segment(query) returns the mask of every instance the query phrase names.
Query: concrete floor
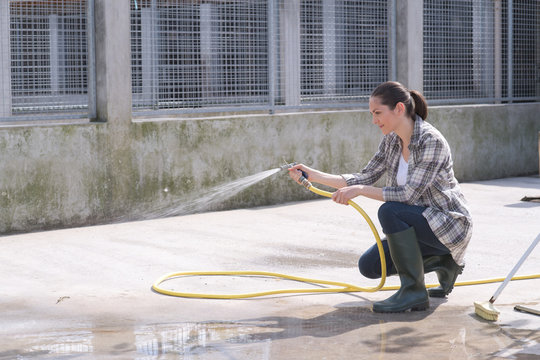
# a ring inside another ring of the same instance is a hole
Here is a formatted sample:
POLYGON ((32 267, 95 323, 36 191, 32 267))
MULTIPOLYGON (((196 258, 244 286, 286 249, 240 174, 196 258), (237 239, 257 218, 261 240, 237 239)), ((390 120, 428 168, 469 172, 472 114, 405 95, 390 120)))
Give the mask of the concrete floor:
MULTIPOLYGON (((368 286, 376 285, 376 281, 362 278, 356 268, 357 257, 373 243, 373 235, 362 218, 353 208, 336 204, 326 199, 269 207, 209 213, 145 221, 0 237, 0 359, 353 359, 540 359, 540 317, 512 310, 516 303, 540 309, 540 279, 510 282, 494 304, 502 312, 497 322, 486 322, 474 314, 473 301, 487 301, 500 284, 457 287, 447 299, 432 299, 429 311, 395 314, 378 314, 371 312, 371 302, 390 296, 392 292, 274 296, 241 300, 211 300, 170 297, 153 292, 150 287, 155 280, 166 273, 183 271, 236 270, 260 270, 368 286)), ((475 220, 474 235, 466 257, 467 264, 459 281, 506 276, 510 270, 540 231, 540 203, 519 201, 524 196, 540 196, 540 179, 535 176, 461 184, 475 220)), ((260 277, 190 277, 166 281, 162 287, 179 291, 239 293, 304 286, 294 282, 260 277)), ((517 274, 540 274, 540 248, 536 248, 517 274)), ((358 202, 375 221, 378 202, 359 197, 358 202)), ((435 274, 426 274, 426 283, 436 282, 435 274)), ((399 284, 398 278, 387 279, 389 285, 399 284)))

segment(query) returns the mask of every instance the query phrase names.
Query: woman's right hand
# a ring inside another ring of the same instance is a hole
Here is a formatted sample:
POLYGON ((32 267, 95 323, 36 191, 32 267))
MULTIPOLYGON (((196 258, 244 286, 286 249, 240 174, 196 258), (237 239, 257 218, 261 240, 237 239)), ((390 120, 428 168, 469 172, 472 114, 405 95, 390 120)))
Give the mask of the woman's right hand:
POLYGON ((299 180, 302 175, 302 171, 306 174, 308 179, 312 177, 314 170, 302 164, 298 164, 288 169, 290 177, 299 184, 302 184, 299 180))

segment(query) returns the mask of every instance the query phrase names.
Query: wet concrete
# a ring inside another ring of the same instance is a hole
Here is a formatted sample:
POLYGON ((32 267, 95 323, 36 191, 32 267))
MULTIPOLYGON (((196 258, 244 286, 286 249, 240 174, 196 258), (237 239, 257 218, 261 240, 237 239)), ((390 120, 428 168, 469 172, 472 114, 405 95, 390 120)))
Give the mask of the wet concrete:
MULTIPOLYGON (((540 359, 540 317, 512 310, 516 304, 540 308, 540 280, 529 280, 510 283, 497 300, 496 305, 501 312, 498 322, 487 322, 474 314, 473 301, 487 301, 499 284, 457 287, 447 299, 432 299, 429 311, 395 314, 376 314, 371 311, 371 302, 388 297, 392 292, 274 296, 242 300, 212 300, 169 297, 151 291, 150 286, 159 277, 169 272, 202 270, 252 270, 271 271, 319 279, 341 281, 363 286, 376 285, 376 281, 363 279, 356 270, 357 256, 373 242, 370 231, 353 209, 323 199, 264 208, 202 214, 157 220, 0 237, 0 359, 384 359, 540 359)), ((540 180, 537 176, 462 184, 475 218, 475 233, 466 258, 467 266, 458 281, 505 276, 540 230, 540 204, 520 202, 521 197, 540 195, 540 180)), ((170 280, 164 286, 181 291, 236 293, 305 286, 295 282, 259 277, 194 277, 170 280)), ((540 273, 540 249, 535 249, 518 274, 540 273)), ((379 202, 357 199, 368 214, 375 216, 379 202)), ((426 274, 427 283, 437 281, 433 274, 426 274)), ((398 284, 397 278, 388 278, 388 285, 398 284)))
POLYGON ((540 357, 540 335, 538 328, 540 322, 534 318, 520 317, 507 313, 512 309, 502 308, 504 314, 515 319, 507 323, 491 323, 480 320, 472 313, 470 307, 433 306, 429 311, 397 314, 377 314, 372 312, 365 302, 353 301, 339 304, 332 308, 317 306, 291 310, 270 316, 224 321, 147 324, 141 324, 128 327, 85 327, 6 336, 2 340, 4 350, 0 354, 0 359, 25 358, 56 359, 88 357, 97 358, 168 359, 302 359, 306 358, 327 359, 411 359, 482 359, 486 358, 533 359, 540 357))

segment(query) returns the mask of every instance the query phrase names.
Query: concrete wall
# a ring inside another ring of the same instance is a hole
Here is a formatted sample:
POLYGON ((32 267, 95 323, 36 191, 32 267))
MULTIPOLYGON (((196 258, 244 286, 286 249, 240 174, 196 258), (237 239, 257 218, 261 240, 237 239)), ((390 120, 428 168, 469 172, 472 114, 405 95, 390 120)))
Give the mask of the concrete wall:
MULTIPOLYGON (((211 187, 279 166, 284 158, 303 162, 326 171, 338 173, 358 170, 370 159, 381 138, 380 130, 372 124, 370 114, 364 111, 351 111, 227 117, 202 120, 158 119, 125 123, 121 126, 108 123, 98 123, 0 128, 0 232, 5 233, 61 227, 67 227, 143 218, 157 209, 166 209, 190 201, 211 187)), ((442 107, 432 108, 429 119, 445 134, 453 150, 456 176, 462 181, 486 179, 538 173, 538 139, 540 103, 527 104, 442 107)), ((289 180, 285 174, 276 174, 220 205, 220 209, 255 206, 311 198, 311 194, 289 180)))

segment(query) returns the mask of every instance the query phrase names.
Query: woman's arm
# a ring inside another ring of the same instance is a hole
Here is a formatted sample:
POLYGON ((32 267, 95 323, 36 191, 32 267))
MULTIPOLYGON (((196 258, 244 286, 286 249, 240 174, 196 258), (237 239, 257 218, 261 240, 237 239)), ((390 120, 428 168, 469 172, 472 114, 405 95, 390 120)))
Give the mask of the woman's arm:
POLYGON ((298 181, 301 175, 301 171, 305 172, 308 176, 308 180, 313 183, 317 183, 338 189, 347 185, 345 179, 340 175, 336 175, 327 173, 317 170, 308 167, 302 164, 298 164, 288 169, 290 177, 298 183, 301 183, 298 181))
POLYGON ((346 205, 350 199, 362 195, 377 200, 383 201, 382 189, 373 186, 365 185, 356 185, 348 186, 344 178, 340 175, 329 174, 318 170, 312 169, 302 164, 298 164, 289 169, 289 174, 291 178, 300 184, 299 179, 301 175, 301 171, 304 171, 308 177, 309 181, 332 187, 337 189, 333 194, 332 198, 335 202, 346 205))
POLYGON ((332 199, 338 203, 347 205, 349 200, 361 195, 375 200, 383 201, 383 193, 382 188, 380 188, 368 185, 353 185, 351 186, 343 187, 337 190, 333 194, 332 199))

